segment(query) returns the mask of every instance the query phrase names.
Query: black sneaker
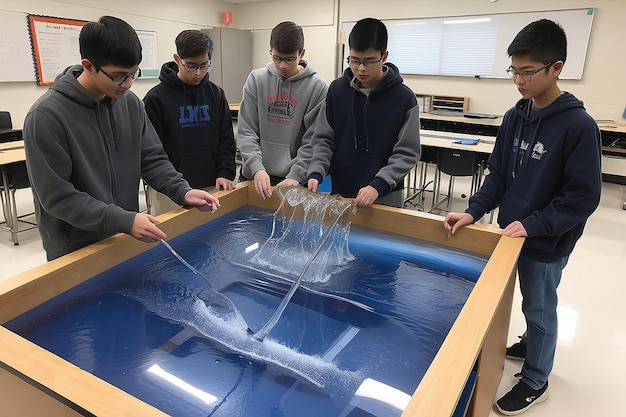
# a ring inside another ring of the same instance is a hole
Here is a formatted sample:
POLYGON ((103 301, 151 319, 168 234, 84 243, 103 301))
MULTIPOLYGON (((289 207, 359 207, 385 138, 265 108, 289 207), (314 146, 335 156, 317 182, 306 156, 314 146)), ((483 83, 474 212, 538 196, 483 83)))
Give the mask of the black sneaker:
POLYGON ((496 406, 499 412, 505 415, 516 415, 522 413, 535 404, 545 401, 549 396, 547 380, 543 387, 537 390, 532 389, 526 382, 519 381, 511 390, 496 402, 496 406))
POLYGON ((524 338, 520 336, 520 341, 512 345, 506 349, 506 358, 514 360, 523 361, 525 360, 526 352, 526 343, 524 338))

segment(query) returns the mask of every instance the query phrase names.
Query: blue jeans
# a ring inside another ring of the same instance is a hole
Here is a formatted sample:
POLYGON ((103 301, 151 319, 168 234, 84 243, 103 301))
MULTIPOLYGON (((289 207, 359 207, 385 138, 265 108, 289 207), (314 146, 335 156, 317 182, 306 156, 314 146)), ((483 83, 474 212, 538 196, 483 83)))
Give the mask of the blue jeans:
POLYGON ((518 261, 518 271, 522 301, 522 311, 525 317, 527 328, 525 335, 526 347, 526 357, 522 369, 522 380, 534 389, 538 389, 544 386, 553 367, 558 333, 557 306, 558 302, 557 289, 561 279, 563 268, 567 265, 568 255, 558 261, 550 263, 535 261, 521 255, 518 261))

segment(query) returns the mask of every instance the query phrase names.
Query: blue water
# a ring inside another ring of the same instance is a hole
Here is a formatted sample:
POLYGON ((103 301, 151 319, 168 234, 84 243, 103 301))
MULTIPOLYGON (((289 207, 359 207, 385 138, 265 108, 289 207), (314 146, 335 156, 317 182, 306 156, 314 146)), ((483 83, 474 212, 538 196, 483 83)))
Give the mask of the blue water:
MULTIPOLYGON (((257 331, 270 317, 296 277, 254 263, 255 245, 261 246, 272 230, 272 212, 245 207, 169 241, 173 248, 202 275, 196 275, 171 254, 163 244, 100 275, 6 324, 10 329, 59 356, 173 416, 251 416, 310 417, 338 416, 350 407, 349 403, 361 383, 368 377, 412 395, 467 298, 486 262, 486 258, 352 225, 349 237, 350 259, 334 271, 309 270, 310 277, 304 280, 279 321, 262 343, 251 338, 214 293, 212 287, 230 298, 252 330, 257 331), (320 281, 317 275, 324 275, 329 278, 320 281)), ((373 415, 358 408, 343 414, 350 417, 373 415)), ((290 262, 291 252, 283 262, 290 262)))

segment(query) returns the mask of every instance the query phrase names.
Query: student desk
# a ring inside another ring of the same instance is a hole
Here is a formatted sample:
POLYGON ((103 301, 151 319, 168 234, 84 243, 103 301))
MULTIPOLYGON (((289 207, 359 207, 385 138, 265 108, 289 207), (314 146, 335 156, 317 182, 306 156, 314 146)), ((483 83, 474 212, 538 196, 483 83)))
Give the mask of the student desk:
MULTIPOLYGON (((494 119, 469 117, 463 115, 442 115, 431 113, 421 113, 420 117, 422 129, 461 133, 491 136, 495 137, 504 117, 498 116, 494 119)), ((597 122, 601 132, 602 148, 602 155, 609 158, 626 160, 626 124, 609 121, 598 120, 597 122)), ((602 173, 603 181, 620 184, 624 185, 622 209, 626 210, 626 177, 621 175, 617 175, 606 173, 602 173)))
POLYGON ((9 230, 13 241, 14 245, 20 244, 17 237, 18 229, 18 219, 15 202, 9 188, 10 184, 8 179, 10 165, 25 161, 24 141, 20 140, 0 143, 0 167, 2 175, 2 186, 1 195, 3 210, 6 217, 6 226, 0 226, 9 230))
MULTIPOLYGON (((404 417, 450 417, 473 369, 478 374, 470 406, 473 417, 485 417, 489 415, 502 374, 515 279, 517 258, 524 240, 505 237, 494 226, 478 224, 468 226, 452 237, 446 232, 440 218, 410 210, 375 205, 369 208, 359 209, 352 217, 352 223, 372 229, 394 233, 490 256, 485 268, 403 413, 404 417)), ((125 392, 28 341, 0 325, 0 400, 7 408, 2 411, 16 417, 23 415, 70 416, 84 415, 161 417, 165 414, 125 392), (27 414, 22 413, 30 406, 34 409, 37 404, 40 409, 27 414)), ((104 271, 152 247, 123 234, 119 234, 0 282, 0 324, 4 323, 104 271)), ((212 214, 184 208, 159 216, 160 226, 171 239, 244 205, 276 210, 280 202, 276 193, 266 200, 260 199, 250 182, 239 183, 235 190, 215 192, 221 203, 220 209, 212 214)))
MULTIPOLYGON (((429 130, 435 130, 459 133, 463 133, 490 136, 496 136, 498 130, 503 120, 503 116, 496 116, 496 118, 484 118, 468 117, 461 115, 443 115, 431 113, 420 113, 421 128, 429 130)), ((467 113, 468 116, 473 113, 467 113)))
MULTIPOLYGON (((601 131, 602 141, 602 153, 606 158, 620 159, 626 162, 626 124, 607 122, 598 122, 601 131)), ((622 208, 626 211, 626 177, 618 175, 608 174, 603 174, 603 180, 624 185, 623 186, 622 208)))
POLYGON ((16 128, 0 128, 0 142, 12 141, 17 140, 21 140, 22 136, 22 129, 16 128))
MULTIPOLYGON (((454 149, 471 152, 477 154, 478 164, 473 181, 475 188, 472 192, 479 188, 483 178, 487 159, 493 150, 495 143, 495 137, 443 131, 420 130, 420 141, 423 152, 429 150, 436 150, 439 148, 454 149), (455 143, 461 140, 476 140, 477 144, 467 144, 455 143)), ((412 171, 407 178, 408 191, 413 193, 404 202, 408 202, 420 194, 424 193, 427 183, 427 161, 423 161, 418 173, 412 171), (416 186, 416 181, 418 175, 419 177, 419 186, 416 186)), ((439 171, 436 169, 434 180, 433 205, 439 198, 439 171)))

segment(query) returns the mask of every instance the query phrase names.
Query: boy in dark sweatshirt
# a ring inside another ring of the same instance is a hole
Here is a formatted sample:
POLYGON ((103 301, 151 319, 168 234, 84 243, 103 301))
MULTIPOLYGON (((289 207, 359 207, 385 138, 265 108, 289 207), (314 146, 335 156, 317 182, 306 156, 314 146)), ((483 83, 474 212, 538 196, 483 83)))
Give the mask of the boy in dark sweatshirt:
POLYGON ((504 236, 526 238, 518 262, 518 274, 527 329, 521 342, 506 350, 508 357, 515 355, 524 361, 519 382, 495 404, 497 408, 504 415, 515 415, 548 398, 548 378, 553 366, 557 340, 557 290, 563 270, 576 243, 582 234, 587 219, 599 205, 601 190, 601 145, 599 128, 578 99, 571 94, 560 90, 556 83, 566 61, 567 41, 563 29, 551 20, 542 19, 528 25, 519 32, 508 48, 511 64, 508 71, 522 97, 506 114, 498 134, 494 150, 488 161, 489 174, 478 192, 471 197, 465 213, 449 213, 444 220, 444 227, 453 234, 461 227, 478 220, 486 213, 499 207, 498 221, 504 236))
POLYGON ((140 179, 182 205, 196 206, 204 210, 216 210, 219 205, 218 200, 207 192, 191 188, 168 160, 157 135, 145 112, 143 102, 129 89, 139 73, 139 64, 142 58, 140 42, 134 29, 123 20, 105 15, 97 22, 89 22, 82 28, 79 38, 81 64, 70 67, 60 74, 47 92, 33 104, 26 117, 23 132, 27 164, 34 200, 37 222, 43 245, 49 260, 66 254, 117 233, 126 233, 143 242, 156 243, 167 236, 157 226, 159 220, 149 214, 139 213, 138 199, 140 179))
MULTIPOLYGON (((209 76, 213 46, 212 40, 200 30, 184 30, 177 37, 175 41, 177 53, 173 55, 174 61, 163 64, 159 77, 161 82, 146 93, 144 100, 147 114, 160 138, 166 153, 174 166, 193 187, 205 189, 212 187, 228 190, 233 189, 236 169, 235 160, 235 143, 231 116, 228 102, 223 89, 211 82, 209 76)), ((149 189, 152 214, 159 214, 177 207, 164 195, 149 189)))
POLYGON ((312 130, 311 151, 304 146, 299 150, 297 159, 286 178, 279 186, 307 183, 308 190, 315 191, 326 175, 330 173, 332 188, 331 193, 354 199, 357 207, 367 207, 374 203, 402 207, 404 178, 419 160, 421 152, 419 134, 419 110, 415 94, 405 85, 397 67, 387 61, 387 29, 379 19, 366 18, 357 22, 349 36, 350 56, 346 59, 349 66, 341 77, 333 81, 312 130), (307 176, 303 178, 300 168, 308 166, 307 176))

